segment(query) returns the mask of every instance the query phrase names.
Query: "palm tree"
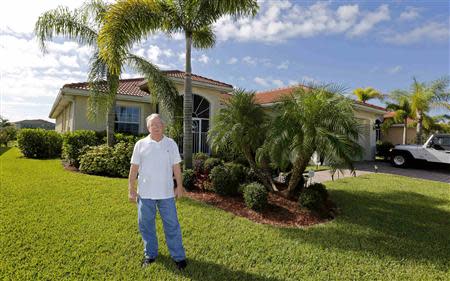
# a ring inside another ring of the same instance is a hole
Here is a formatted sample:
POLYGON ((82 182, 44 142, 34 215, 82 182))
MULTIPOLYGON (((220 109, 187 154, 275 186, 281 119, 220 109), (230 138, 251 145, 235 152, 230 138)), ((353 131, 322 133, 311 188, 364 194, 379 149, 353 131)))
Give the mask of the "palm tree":
POLYGON ((353 161, 361 157, 363 149, 357 142, 359 136, 360 126, 354 117, 351 100, 342 96, 342 88, 331 85, 312 85, 308 87, 299 87, 289 96, 282 99, 275 109, 276 116, 271 123, 266 141, 258 152, 258 159, 263 155, 269 155, 275 165, 281 168, 291 166, 291 175, 287 189, 281 192, 287 197, 293 197, 296 191, 301 191, 302 187, 299 184, 314 152, 323 155, 325 162, 333 168, 341 168, 348 167, 354 172, 353 161))
POLYGON ((9 120, 1 116, 0 117, 0 128, 5 128, 7 127, 12 126, 14 125, 10 122, 9 121, 9 120))
POLYGON ((409 99, 405 96, 399 95, 395 95, 395 91, 393 94, 393 99, 396 100, 396 103, 388 103, 386 108, 394 111, 394 115, 392 119, 388 119, 384 125, 384 127, 389 127, 393 124, 397 124, 402 123, 403 125, 403 144, 407 144, 407 133, 408 119, 412 119, 414 116, 409 99))
POLYGON ((450 82, 449 77, 443 77, 429 83, 419 82, 414 77, 410 92, 399 90, 396 91, 397 95, 407 97, 410 101, 412 110, 414 114, 414 118, 417 123, 416 132, 416 144, 422 144, 423 136, 424 119, 429 111, 434 108, 442 108, 450 110, 450 92, 448 88, 450 82))
POLYGON ((235 89, 233 94, 225 103, 225 107, 221 109, 214 119, 213 127, 208 131, 208 140, 213 151, 231 151, 237 154, 242 154, 246 159, 251 167, 256 173, 260 181, 270 190, 277 190, 272 180, 269 166, 267 161, 262 161, 261 165, 257 165, 255 158, 257 150, 264 143, 267 126, 268 117, 261 106, 255 102, 255 92, 246 92, 244 89, 235 89))
MULTIPOLYGON (((59 6, 58 8, 44 12, 38 19, 35 25, 35 32, 40 46, 43 53, 47 52, 46 42, 53 39, 56 36, 62 36, 71 40, 75 40, 81 45, 91 47, 94 51, 90 61, 90 68, 88 79, 90 86, 90 95, 88 99, 88 119, 92 121, 96 120, 100 117, 107 116, 107 142, 110 147, 114 144, 115 102, 118 87, 120 74, 115 74, 111 72, 104 61, 99 55, 99 50, 97 45, 98 37, 98 32, 105 22, 105 14, 110 9, 111 5, 101 0, 89 0, 83 4, 80 8, 74 10, 70 10, 66 7, 59 6)), ((156 66, 141 57, 125 52, 125 54, 120 62, 120 68, 125 62, 138 72, 145 76, 152 85, 152 94, 157 96, 158 100, 162 100, 162 105, 167 107, 169 114, 174 109, 177 93, 176 88, 166 76, 162 74, 156 66)))
POLYGON ((127 47, 140 40, 147 34, 161 30, 169 34, 183 31, 185 38, 185 73, 183 107, 183 155, 185 167, 192 168, 192 109, 193 105, 192 92, 192 85, 191 48, 211 48, 215 43, 215 36, 211 26, 222 16, 231 15, 236 17, 256 14, 258 7, 256 0, 230 0, 226 1, 186 0, 160 1, 152 0, 135 0, 131 1, 121 1, 114 5, 108 13, 106 23, 100 34, 99 41, 101 57, 106 61, 114 74, 120 73, 120 62, 127 47))
POLYGON ((378 91, 371 87, 368 87, 364 89, 363 88, 359 88, 355 89, 353 93, 357 97, 358 101, 365 103, 369 100, 372 99, 379 98, 377 99, 382 99, 382 94, 378 92, 378 91))

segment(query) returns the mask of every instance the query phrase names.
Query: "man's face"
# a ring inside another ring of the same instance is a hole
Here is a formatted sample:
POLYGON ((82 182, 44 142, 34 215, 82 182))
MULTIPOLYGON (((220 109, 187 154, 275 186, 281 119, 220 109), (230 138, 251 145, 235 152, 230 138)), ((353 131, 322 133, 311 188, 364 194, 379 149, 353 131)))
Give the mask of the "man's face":
POLYGON ((160 136, 163 134, 164 130, 164 126, 160 118, 155 118, 151 120, 150 120, 148 129, 151 135, 154 136, 160 136))

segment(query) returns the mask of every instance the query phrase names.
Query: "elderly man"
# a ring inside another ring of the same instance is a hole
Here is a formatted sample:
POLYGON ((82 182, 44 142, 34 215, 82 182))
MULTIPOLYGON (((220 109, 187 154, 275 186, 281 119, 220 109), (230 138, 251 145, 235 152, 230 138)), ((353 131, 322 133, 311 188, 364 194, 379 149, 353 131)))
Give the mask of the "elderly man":
POLYGON ((158 244, 155 224, 156 212, 156 208, 158 208, 162 221, 167 245, 171 256, 180 271, 186 267, 186 260, 185 252, 182 241, 182 237, 176 209, 175 198, 182 196, 185 191, 182 185, 182 180, 180 164, 181 160, 177 145, 173 139, 164 136, 164 124, 158 114, 152 114, 146 118, 147 127, 150 134, 136 143, 132 155, 129 176, 129 199, 132 203, 137 202, 138 214, 138 225, 143 240, 144 248, 144 258, 141 265, 144 267, 154 262, 158 254, 158 244), (136 193, 135 182, 138 174, 138 190, 136 193), (177 185, 174 189, 173 175, 175 175, 177 185))

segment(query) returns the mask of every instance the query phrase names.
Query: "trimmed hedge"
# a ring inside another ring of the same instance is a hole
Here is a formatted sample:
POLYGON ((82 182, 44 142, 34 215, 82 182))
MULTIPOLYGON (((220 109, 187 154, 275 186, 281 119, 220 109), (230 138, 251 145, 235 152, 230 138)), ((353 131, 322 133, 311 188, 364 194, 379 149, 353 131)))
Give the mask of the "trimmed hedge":
POLYGON ((40 128, 34 129, 30 129, 21 129, 17 136, 18 146, 25 157, 42 159, 47 158, 61 157, 62 137, 58 132, 51 130, 45 130, 40 128))
POLYGON ((260 183, 254 182, 245 186, 243 189, 244 200, 247 207, 256 211, 261 211, 265 209, 267 207, 268 203, 268 192, 266 188, 262 185, 260 183))
POLYGON ((185 169, 182 174, 183 182, 183 186, 188 190, 192 190, 194 189, 195 179, 195 174, 194 170, 190 169, 185 169))
POLYGON ((214 192, 221 195, 234 195, 238 193, 238 189, 239 185, 238 184, 233 177, 231 173, 226 167, 222 166, 215 166, 211 171, 209 176, 211 180, 213 187, 214 192))
POLYGON ((71 132, 67 132, 63 134, 63 139, 62 154, 64 159, 69 162, 69 164, 74 166, 78 168, 80 163, 79 158, 81 154, 82 150, 85 146, 95 146, 101 144, 101 139, 98 138, 99 134, 94 131, 90 130, 78 130, 71 132))

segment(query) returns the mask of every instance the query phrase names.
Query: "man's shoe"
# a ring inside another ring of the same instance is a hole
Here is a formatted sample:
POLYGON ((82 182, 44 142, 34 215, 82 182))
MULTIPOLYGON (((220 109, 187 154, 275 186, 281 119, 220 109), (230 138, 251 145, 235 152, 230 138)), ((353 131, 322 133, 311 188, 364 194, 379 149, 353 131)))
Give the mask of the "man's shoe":
POLYGON ((144 257, 144 259, 142 261, 142 266, 143 268, 156 261, 155 260, 154 258, 144 257))
POLYGON ((184 270, 187 265, 187 264, 186 260, 183 260, 179 261, 175 261, 176 265, 179 270, 184 270))

